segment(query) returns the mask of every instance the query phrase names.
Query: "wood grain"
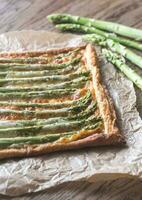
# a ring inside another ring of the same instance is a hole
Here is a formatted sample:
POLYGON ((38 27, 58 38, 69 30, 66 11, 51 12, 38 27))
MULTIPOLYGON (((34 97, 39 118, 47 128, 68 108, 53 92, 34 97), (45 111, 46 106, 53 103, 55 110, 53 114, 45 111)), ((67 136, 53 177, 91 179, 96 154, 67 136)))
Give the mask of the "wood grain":
MULTIPOLYGON (((141 193, 142 184, 139 180, 123 179, 119 179, 115 181, 103 181, 94 183, 80 182, 76 182, 64 184, 57 186, 58 187, 48 189, 48 190, 36 193, 24 195, 25 196, 10 198, 16 200, 46 200, 44 199, 51 200, 57 200, 55 199, 62 200, 141 200, 142 198, 142 191, 141 193)), ((6 200, 10 199, 9 197, 0 196, 2 200, 6 200)))
MULTIPOLYGON (((72 14, 93 17, 99 19, 105 19, 121 23, 139 28, 142 28, 142 0, 79 0, 64 0, 60 1, 52 0, 0 0, 0 33, 16 30, 30 29, 39 30, 54 30, 54 27, 47 21, 46 16, 51 13, 64 12, 72 14)), ((142 181, 138 180, 120 179, 121 180, 109 181, 103 181, 95 183, 79 182, 69 183, 53 188, 38 193, 25 195, 21 197, 13 198, 11 199, 18 200, 46 200, 44 199, 53 200, 65 200, 63 199, 70 200, 112 200, 142 200, 142 181)), ((142 97, 142 92, 136 88, 137 100, 137 106, 142 116, 142 99, 139 97, 142 97)), ((0 195, 0 199, 5 200, 11 198, 0 195)))

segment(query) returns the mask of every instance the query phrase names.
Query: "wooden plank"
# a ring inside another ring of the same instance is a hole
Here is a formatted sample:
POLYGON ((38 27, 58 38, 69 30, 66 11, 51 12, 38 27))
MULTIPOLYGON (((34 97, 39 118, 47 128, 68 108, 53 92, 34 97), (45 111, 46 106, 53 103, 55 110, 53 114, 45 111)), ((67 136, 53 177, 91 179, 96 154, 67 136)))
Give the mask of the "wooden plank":
MULTIPOLYGON (((44 199, 51 200, 102 200, 141 200, 142 198, 142 194, 141 190, 142 186, 142 181, 136 180, 125 179, 123 178, 124 179, 120 179, 113 181, 102 181, 94 183, 80 182, 76 182, 64 184, 58 186, 53 188, 47 189, 49 190, 39 192, 37 193, 29 194, 19 197, 14 197, 14 200, 46 200, 44 199)), ((7 197, 0 195, 0 199, 5 200, 7 200, 11 198, 7 197)))

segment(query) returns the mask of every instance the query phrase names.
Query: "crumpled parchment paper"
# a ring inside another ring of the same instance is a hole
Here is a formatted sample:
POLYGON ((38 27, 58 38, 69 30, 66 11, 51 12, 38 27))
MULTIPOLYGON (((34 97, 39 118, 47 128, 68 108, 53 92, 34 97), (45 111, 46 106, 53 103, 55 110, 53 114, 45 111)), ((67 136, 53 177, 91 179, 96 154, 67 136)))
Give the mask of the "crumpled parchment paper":
MULTIPOLYGON (((0 161, 0 194, 3 194, 11 196, 17 196, 26 193, 39 191, 68 181, 83 180, 95 181, 102 178, 104 179, 115 178, 123 176, 132 176, 142 177, 142 121, 136 108, 136 96, 133 84, 120 73, 110 64, 105 62, 105 61, 100 54, 98 48, 98 53, 100 61, 100 65, 103 78, 104 81, 107 86, 116 107, 120 127, 127 140, 127 147, 106 147, 82 149, 82 150, 48 154, 44 156, 40 156, 35 158, 15 159, 11 159, 4 161, 0 161)), ((0 35, 0 51, 15 51, 38 50, 45 50, 53 47, 74 46, 80 44, 81 42, 80 36, 43 31, 22 31, 20 32, 11 32, 0 35)))

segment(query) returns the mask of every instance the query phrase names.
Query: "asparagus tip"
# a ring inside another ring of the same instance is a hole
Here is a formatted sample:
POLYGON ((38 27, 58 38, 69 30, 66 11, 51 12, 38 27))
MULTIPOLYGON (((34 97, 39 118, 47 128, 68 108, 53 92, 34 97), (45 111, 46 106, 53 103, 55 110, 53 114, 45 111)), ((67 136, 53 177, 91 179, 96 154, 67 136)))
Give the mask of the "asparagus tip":
POLYGON ((58 15, 59 14, 51 14, 47 16, 47 18, 49 21, 54 23, 55 20, 58 15))
POLYGON ((56 14, 51 14, 47 16, 47 18, 50 22, 55 23, 60 23, 60 19, 61 20, 69 16, 70 15, 64 14, 54 13, 56 14))
POLYGON ((55 27, 63 31, 69 31, 79 33, 84 33, 84 32, 81 28, 80 30, 81 25, 77 24, 67 23, 62 23, 60 24, 56 24, 55 27))

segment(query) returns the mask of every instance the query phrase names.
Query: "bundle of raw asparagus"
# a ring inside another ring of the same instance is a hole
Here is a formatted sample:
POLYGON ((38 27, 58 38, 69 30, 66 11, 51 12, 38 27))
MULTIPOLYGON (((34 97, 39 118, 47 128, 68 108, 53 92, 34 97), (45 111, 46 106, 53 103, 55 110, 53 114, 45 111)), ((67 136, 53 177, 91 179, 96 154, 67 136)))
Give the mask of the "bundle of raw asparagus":
POLYGON ((103 47, 102 50, 103 55, 112 63, 124 73, 134 84, 142 90, 142 77, 132 69, 126 63, 125 58, 129 61, 136 65, 138 67, 142 69, 142 57, 138 55, 128 48, 126 47, 129 47, 142 51, 142 44, 138 41, 142 40, 142 30, 137 29, 111 22, 82 17, 69 15, 65 14, 53 14, 48 16, 48 19, 54 23, 57 24, 56 27, 63 31, 68 31, 80 33, 85 33, 85 35, 83 35, 83 39, 90 42, 93 42, 103 47))

